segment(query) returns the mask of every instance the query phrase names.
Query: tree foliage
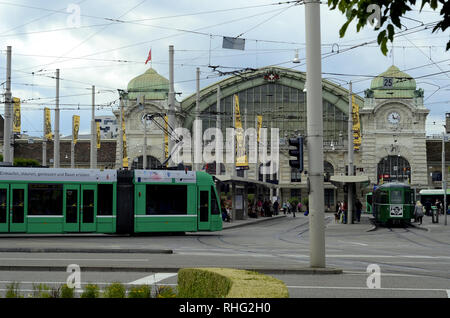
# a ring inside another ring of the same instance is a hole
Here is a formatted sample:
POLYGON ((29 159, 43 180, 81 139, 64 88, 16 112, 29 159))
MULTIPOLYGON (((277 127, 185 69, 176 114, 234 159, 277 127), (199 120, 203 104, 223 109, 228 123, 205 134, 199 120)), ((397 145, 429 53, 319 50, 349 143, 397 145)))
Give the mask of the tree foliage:
MULTIPOLYGON (((402 29, 401 18, 405 16, 409 11, 414 11, 413 6, 419 1, 413 0, 383 0, 379 1, 367 0, 328 0, 328 5, 332 11, 337 9, 346 15, 347 20, 340 29, 340 38, 344 36, 349 25, 353 20, 357 21, 356 29, 358 33, 362 28, 368 24, 374 24, 378 34, 377 41, 383 54, 386 55, 388 51, 387 46, 388 40, 393 43, 395 32, 395 27, 402 29)), ((440 21, 433 25, 432 33, 440 30, 444 31, 450 26, 450 1, 444 0, 421 0, 420 11, 427 5, 435 11, 440 9, 440 21)), ((450 41, 447 41, 446 50, 450 50, 450 41)))

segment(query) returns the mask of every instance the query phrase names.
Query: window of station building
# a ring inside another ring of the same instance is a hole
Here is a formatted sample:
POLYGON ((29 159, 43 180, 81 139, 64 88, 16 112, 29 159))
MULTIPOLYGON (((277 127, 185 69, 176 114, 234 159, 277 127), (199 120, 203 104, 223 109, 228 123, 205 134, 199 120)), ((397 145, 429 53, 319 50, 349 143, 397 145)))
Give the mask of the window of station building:
POLYGON ((97 197, 97 215, 112 215, 113 213, 113 185, 111 184, 99 184, 98 186, 97 197))
POLYGON ((29 184, 28 189, 28 215, 63 215, 63 184, 29 184))
POLYGON ((148 184, 146 187, 146 215, 187 215, 187 185, 157 185, 148 184))
POLYGON ((301 182, 301 171, 300 173, 299 169, 295 168, 291 168, 291 182, 301 182))

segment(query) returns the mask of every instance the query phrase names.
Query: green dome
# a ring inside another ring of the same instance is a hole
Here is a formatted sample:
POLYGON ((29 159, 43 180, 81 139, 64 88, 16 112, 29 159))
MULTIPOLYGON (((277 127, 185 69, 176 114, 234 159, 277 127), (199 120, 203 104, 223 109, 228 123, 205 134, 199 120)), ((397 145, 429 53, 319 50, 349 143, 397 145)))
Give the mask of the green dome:
POLYGON ((399 70, 400 69, 393 65, 384 72, 372 80, 371 84, 370 89, 374 92, 375 98, 410 98, 414 97, 414 93, 416 89, 416 83, 414 79, 409 75, 399 70))
POLYGON ((157 100, 163 100, 167 99, 168 94, 169 90, 169 81, 151 68, 149 68, 146 72, 134 78, 129 82, 127 87, 128 93, 128 98, 133 99, 137 98, 141 95, 144 95, 146 99, 157 100))

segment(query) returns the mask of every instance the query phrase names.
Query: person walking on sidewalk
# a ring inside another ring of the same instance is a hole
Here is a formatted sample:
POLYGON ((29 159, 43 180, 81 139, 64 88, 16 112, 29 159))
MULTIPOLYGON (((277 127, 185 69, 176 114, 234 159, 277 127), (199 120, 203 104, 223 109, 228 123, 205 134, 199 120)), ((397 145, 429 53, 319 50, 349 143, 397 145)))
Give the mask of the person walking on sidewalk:
POLYGON ((422 223, 422 219, 424 214, 423 207, 420 201, 417 201, 415 206, 414 215, 416 219, 420 226, 422 223))

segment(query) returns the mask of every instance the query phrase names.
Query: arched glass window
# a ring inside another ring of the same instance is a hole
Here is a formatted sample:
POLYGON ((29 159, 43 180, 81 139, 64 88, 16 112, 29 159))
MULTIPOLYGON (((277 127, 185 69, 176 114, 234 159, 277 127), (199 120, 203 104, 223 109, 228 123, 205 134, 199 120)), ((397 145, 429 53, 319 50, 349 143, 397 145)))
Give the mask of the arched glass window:
POLYGON ((334 169, 332 165, 332 164, 327 161, 324 161, 324 180, 325 182, 329 182, 330 181, 330 177, 334 175, 334 169))
POLYGON ((380 160, 378 164, 377 169, 378 183, 391 182, 398 182, 409 183, 411 175, 411 168, 409 163, 404 157, 398 156, 387 156, 380 160))

